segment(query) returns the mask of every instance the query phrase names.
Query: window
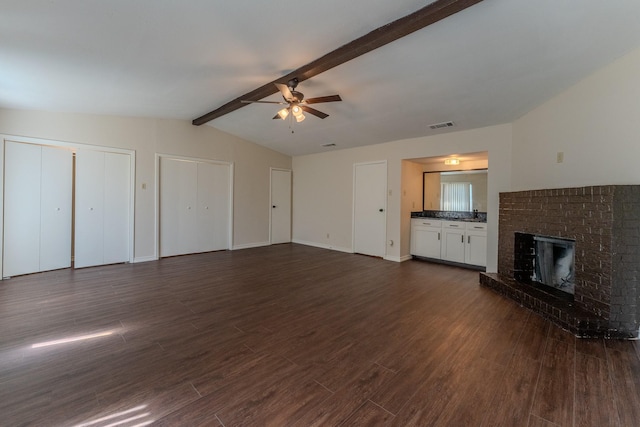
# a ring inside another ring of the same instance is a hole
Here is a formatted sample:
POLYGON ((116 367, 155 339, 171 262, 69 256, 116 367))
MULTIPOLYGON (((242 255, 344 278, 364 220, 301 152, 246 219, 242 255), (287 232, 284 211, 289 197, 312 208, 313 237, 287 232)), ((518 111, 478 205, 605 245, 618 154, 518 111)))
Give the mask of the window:
POLYGON ((443 210, 448 211, 471 211, 472 187, 471 183, 465 182, 451 182, 449 183, 441 183, 441 205, 443 210))

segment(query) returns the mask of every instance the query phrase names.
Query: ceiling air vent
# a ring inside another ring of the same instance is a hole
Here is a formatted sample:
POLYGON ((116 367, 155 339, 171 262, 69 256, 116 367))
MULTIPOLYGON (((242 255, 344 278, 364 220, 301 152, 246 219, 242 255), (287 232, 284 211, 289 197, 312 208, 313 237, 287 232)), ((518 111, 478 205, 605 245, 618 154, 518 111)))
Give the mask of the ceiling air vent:
POLYGON ((322 144, 322 147, 334 147, 337 145, 334 143, 325 143, 327 144, 322 144))
POLYGON ((429 128, 434 130, 436 129, 440 129, 444 128, 453 127, 454 126, 454 122, 450 121, 449 122, 445 122, 429 125, 429 128))

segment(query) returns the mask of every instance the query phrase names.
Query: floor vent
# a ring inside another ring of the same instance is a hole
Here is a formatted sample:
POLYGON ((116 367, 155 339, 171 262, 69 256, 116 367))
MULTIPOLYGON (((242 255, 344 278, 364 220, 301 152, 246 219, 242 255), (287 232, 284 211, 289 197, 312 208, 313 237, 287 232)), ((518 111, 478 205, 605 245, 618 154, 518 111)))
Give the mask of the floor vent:
POLYGON ((440 129, 444 128, 453 127, 454 126, 454 122, 450 121, 449 122, 445 122, 429 125, 429 128, 432 129, 440 129))

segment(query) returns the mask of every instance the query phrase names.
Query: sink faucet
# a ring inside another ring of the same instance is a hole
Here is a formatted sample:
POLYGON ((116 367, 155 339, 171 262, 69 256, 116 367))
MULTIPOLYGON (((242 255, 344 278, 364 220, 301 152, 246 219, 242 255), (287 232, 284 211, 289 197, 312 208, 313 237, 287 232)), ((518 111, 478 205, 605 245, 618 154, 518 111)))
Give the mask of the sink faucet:
POLYGON ((473 218, 476 219, 478 218, 478 209, 474 209, 473 212, 474 215, 473 218))

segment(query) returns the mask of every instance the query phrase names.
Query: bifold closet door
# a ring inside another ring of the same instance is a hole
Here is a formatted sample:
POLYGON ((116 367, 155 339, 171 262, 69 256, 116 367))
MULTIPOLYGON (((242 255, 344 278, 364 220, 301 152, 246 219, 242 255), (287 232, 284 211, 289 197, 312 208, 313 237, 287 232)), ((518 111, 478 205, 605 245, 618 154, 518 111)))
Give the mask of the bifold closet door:
POLYGON ((75 228, 74 266, 77 268, 114 263, 129 261, 130 165, 130 155, 88 150, 78 150, 76 154, 75 228))
POLYGON ((164 158, 160 159, 160 256, 163 257, 225 249, 229 249, 230 205, 230 165, 218 164, 189 160, 164 158))
POLYGON ((199 245, 199 251, 211 251, 229 249, 229 217, 230 195, 230 165, 199 162, 197 166, 197 194, 198 206, 197 217, 199 245))
POLYGON ((165 158, 161 158, 160 169, 160 222, 161 226, 160 233, 160 252, 162 257, 198 252, 198 231, 196 223, 197 219, 197 162, 165 158))
POLYGON ((4 231, 3 272, 4 277, 69 267, 71 262, 71 235, 72 153, 66 150, 31 144, 7 141, 5 145, 4 231))

